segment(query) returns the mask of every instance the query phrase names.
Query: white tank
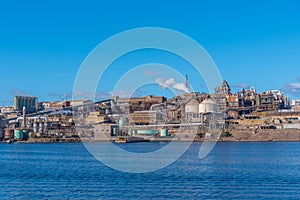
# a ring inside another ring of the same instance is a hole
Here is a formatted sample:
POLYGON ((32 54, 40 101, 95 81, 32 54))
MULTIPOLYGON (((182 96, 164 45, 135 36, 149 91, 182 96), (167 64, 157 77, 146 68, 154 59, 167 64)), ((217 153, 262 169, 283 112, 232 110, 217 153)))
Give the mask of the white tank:
POLYGON ((199 104, 199 113, 213 112, 217 112, 217 105, 215 101, 214 103, 214 101, 210 99, 207 99, 205 100, 199 104))
POLYGON ((185 112, 188 113, 197 113, 199 112, 198 108, 199 110, 199 102, 198 100, 194 98, 195 99, 193 99, 186 104, 185 108, 185 112))

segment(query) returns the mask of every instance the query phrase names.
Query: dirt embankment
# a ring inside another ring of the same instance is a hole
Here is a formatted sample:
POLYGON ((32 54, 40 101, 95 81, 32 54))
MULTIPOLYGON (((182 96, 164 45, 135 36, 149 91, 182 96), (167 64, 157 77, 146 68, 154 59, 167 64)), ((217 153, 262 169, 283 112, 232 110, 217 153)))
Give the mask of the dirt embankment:
POLYGON ((221 137, 220 141, 300 141, 300 129, 278 130, 279 129, 275 130, 261 130, 256 133, 254 131, 248 130, 234 130, 230 131, 231 135, 233 136, 227 137, 221 137))

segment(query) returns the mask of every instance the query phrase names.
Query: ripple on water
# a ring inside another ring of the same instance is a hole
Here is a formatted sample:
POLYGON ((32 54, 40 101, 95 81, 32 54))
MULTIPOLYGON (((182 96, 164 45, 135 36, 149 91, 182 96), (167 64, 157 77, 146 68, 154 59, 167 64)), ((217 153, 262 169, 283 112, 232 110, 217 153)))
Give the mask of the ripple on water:
MULTIPOLYGON (((1 168, 0 173, 1 187, 0 194, 1 198, 14 199, 60 199, 67 198, 72 199, 76 198, 83 199, 151 199, 155 198, 164 199, 239 199, 243 198, 254 199, 283 199, 287 198, 294 199, 300 199, 300 143, 218 143, 213 151, 204 160, 199 160, 198 155, 200 145, 196 142, 183 157, 168 167, 155 172, 143 174, 134 174, 118 172, 105 166, 90 156, 82 144, 32 144, 0 145, 1 158, 0 163, 1 168)), ((130 146, 131 150, 144 148, 155 149, 159 148, 161 144, 152 143, 142 144, 137 143, 130 146)))

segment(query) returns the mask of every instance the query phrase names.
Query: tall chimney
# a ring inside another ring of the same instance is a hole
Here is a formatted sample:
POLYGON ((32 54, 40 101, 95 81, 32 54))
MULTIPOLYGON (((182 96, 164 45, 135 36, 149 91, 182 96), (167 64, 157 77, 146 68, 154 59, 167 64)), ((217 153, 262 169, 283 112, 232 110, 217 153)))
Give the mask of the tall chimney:
POLYGON ((187 90, 190 91, 189 85, 188 74, 186 74, 186 81, 185 85, 187 90))
POLYGON ((23 123, 22 127, 25 128, 26 128, 26 108, 24 105, 23 110, 23 123))

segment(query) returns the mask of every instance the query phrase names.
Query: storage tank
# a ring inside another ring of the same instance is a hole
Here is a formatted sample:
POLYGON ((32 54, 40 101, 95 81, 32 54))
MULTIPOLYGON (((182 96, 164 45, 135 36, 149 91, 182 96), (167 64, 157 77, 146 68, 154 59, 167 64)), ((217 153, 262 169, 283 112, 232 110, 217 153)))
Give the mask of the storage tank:
POLYGON ((121 118, 119 121, 119 125, 120 127, 124 127, 126 122, 126 119, 125 118, 121 118))
POLYGON ((217 105, 215 101, 214 103, 214 101, 210 99, 207 99, 205 100, 199 104, 199 113, 215 112, 217 112, 217 105))
POLYGON ((199 109, 199 101, 195 98, 191 99, 186 105, 185 108, 185 112, 188 113, 198 113, 199 109))
POLYGON ((113 136, 117 136, 119 131, 118 127, 114 127, 112 128, 113 132, 112 131, 113 136))
POLYGON ((133 135, 136 135, 137 134, 137 130, 133 129, 133 135))
POLYGON ((38 124, 39 123, 35 122, 33 124, 33 132, 36 133, 38 132, 38 124))
POLYGON ((23 138, 21 139, 25 140, 29 139, 29 132, 30 131, 26 130, 21 131, 23 132, 23 138))
POLYGON ((41 134, 43 131, 43 124, 41 120, 39 124, 39 129, 38 129, 41 134))
POLYGON ((23 139, 23 131, 21 130, 15 129, 14 132, 14 139, 21 140, 23 139))
POLYGON ((168 136, 168 129, 161 129, 160 135, 161 137, 165 137, 168 136))
POLYGON ((48 126, 47 122, 44 122, 44 133, 47 133, 48 131, 48 126))
POLYGON ((154 135, 158 134, 158 130, 137 130, 137 134, 140 135, 154 135))

